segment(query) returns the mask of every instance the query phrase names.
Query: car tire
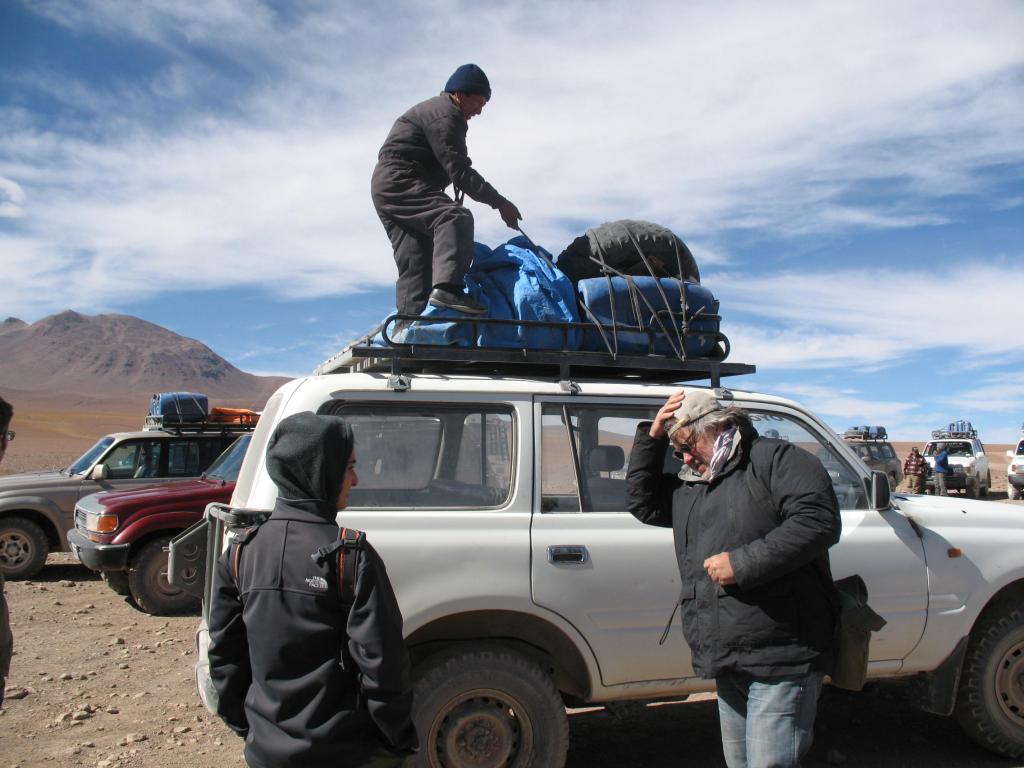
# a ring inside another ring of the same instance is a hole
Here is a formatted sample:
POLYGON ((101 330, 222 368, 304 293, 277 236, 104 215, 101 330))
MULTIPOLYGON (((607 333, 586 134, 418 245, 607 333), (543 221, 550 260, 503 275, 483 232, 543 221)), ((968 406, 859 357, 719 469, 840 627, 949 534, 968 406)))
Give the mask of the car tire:
POLYGON ((1014 485, 1008 482, 1007 487, 1007 494, 1009 500, 1017 500, 1021 498, 1022 494, 1021 490, 1017 489, 1014 485))
POLYGON ((5 579, 13 581, 28 579, 38 574, 45 564, 49 549, 49 542, 43 529, 35 521, 20 517, 8 517, 0 519, 0 565, 5 579))
POLYGON ((101 577, 110 589, 115 593, 122 596, 126 596, 130 595, 129 577, 127 572, 123 571, 101 571, 101 577))
POLYGON ((1018 759, 1024 757, 1024 669, 1024 608, 1010 607, 1005 611, 985 617, 972 631, 963 666, 955 713, 960 725, 971 738, 984 747, 1003 756, 1018 759))
POLYGON ((131 596, 140 609, 146 613, 159 616, 198 612, 202 605, 198 599, 169 583, 167 579, 168 565, 168 553, 164 550, 169 544, 171 536, 160 536, 148 542, 141 548, 133 559, 128 579, 131 596))
POLYGON ((991 488, 991 477, 989 472, 986 476, 986 480, 985 484, 981 486, 979 493, 980 497, 984 498, 988 496, 991 488))
POLYGON ((518 768, 537 766, 560 768, 565 762, 569 738, 569 727, 563 702, 549 674, 537 664, 511 648, 495 644, 462 649, 429 657, 414 671, 414 720, 420 739, 420 751, 404 764, 409 768, 469 768, 496 765, 518 768))
POLYGON ((979 480, 975 480, 974 482, 967 480, 965 482, 964 495, 973 499, 978 499, 980 495, 979 488, 979 480))

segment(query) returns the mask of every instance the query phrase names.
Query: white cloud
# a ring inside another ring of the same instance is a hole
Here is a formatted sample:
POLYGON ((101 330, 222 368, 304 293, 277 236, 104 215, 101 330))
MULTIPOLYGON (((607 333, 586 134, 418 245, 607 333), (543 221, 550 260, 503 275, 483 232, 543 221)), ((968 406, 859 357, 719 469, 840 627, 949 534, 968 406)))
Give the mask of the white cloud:
MULTIPOLYGON (((389 285, 395 276, 390 249, 368 198, 369 177, 377 149, 393 119, 416 100, 437 92, 454 65, 474 59, 490 73, 496 97, 471 127, 470 146, 476 167, 523 210, 530 237, 556 252, 581 231, 561 223, 647 217, 703 245, 731 227, 778 235, 929 226, 946 221, 945 196, 984 191, 989 167, 1024 160, 1024 86, 1016 73, 1023 61, 1024 7, 1012 2, 798 3, 655 3, 630 6, 576 2, 514 6, 461 3, 327 6, 310 11, 246 0, 207 2, 94 0, 32 6, 77 35, 150 46, 156 62, 135 80, 122 73, 100 87, 59 71, 7 71, 6 82, 44 93, 70 107, 58 120, 10 108, 0 116, 10 128, 0 139, 0 177, 0 217, 19 215, 19 227, 0 240, 5 282, 0 291, 4 311, 31 317, 68 306, 109 306, 154 295, 166 287, 261 286, 287 298, 340 294, 389 285), (862 196, 872 184, 898 190, 895 195, 862 196)), ((810 302, 825 320, 791 302, 780 316, 798 330, 773 332, 737 326, 736 345, 768 344, 770 359, 788 362, 785 336, 820 347, 822 358, 863 362, 877 343, 883 361, 907 350, 909 330, 844 325, 832 308, 850 305, 822 274, 803 283, 788 276, 765 287, 826 290, 827 300, 810 302)), ((479 239, 494 244, 510 235, 491 210, 474 205, 479 239)), ((933 304, 906 280, 910 299, 892 292, 900 325, 933 304)), ((730 263, 716 246, 695 248, 704 267, 730 263)), ((735 298, 748 306, 757 303, 755 278, 735 298)), ((981 341, 976 352, 1003 350, 1005 342, 981 341)), ((969 346, 965 333, 953 328, 953 345, 969 346)), ((986 305, 984 317, 1005 317, 1005 312, 986 305)))

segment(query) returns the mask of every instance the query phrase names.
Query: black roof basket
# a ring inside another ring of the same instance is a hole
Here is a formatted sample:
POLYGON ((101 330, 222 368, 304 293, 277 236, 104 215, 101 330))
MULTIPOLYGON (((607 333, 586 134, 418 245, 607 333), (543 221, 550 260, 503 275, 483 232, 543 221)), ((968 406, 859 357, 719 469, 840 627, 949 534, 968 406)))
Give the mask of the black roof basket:
MULTIPOLYGON (((716 344, 712 357, 687 357, 683 343, 679 355, 625 355, 617 353, 617 332, 646 333, 653 351, 657 333, 654 329, 623 325, 609 326, 595 322, 578 323, 496 319, 480 317, 439 317, 393 314, 366 335, 357 339, 316 368, 315 375, 349 372, 380 372, 398 375, 405 373, 453 373, 556 377, 564 381, 576 378, 626 378, 654 382, 710 381, 711 386, 719 387, 721 377, 751 374, 756 371, 755 365, 724 362, 730 351, 728 338, 719 332, 714 333, 716 344), (402 342, 392 339, 398 321, 424 323, 472 323, 472 338, 480 338, 479 328, 486 324, 543 328, 558 332, 562 341, 561 348, 543 349, 500 347, 467 347, 402 342), (608 351, 582 351, 569 348, 569 331, 592 329, 600 329, 608 351)), ((684 326, 679 332, 684 342, 689 332, 684 326)), ((692 334, 707 337, 707 331, 692 334)))
POLYGON ((234 434, 239 435, 252 432, 256 425, 256 421, 246 423, 204 420, 204 421, 165 423, 163 417, 150 415, 145 418, 143 426, 143 431, 161 431, 176 435, 202 433, 207 433, 227 435, 234 434))

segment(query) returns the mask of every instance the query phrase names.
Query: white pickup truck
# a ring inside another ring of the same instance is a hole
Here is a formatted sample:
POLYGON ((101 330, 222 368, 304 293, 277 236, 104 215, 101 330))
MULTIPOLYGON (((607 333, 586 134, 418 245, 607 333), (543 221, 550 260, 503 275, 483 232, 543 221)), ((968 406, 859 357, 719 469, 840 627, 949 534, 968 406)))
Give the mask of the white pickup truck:
MULTIPOLYGON (((206 547, 207 583, 226 526, 250 523, 273 506, 277 490, 264 465, 267 440, 281 419, 301 411, 343 415, 355 429, 360 481, 338 522, 366 531, 387 564, 402 611, 416 687, 416 723, 422 747, 411 765, 444 768, 502 765, 559 768, 565 760, 570 733, 564 706, 676 698, 713 689, 714 682, 694 676, 685 639, 677 627, 663 646, 657 642, 681 590, 670 530, 642 525, 625 510, 625 465, 637 423, 650 418, 678 384, 666 384, 666 373, 607 369, 601 378, 586 378, 556 367, 552 375, 517 375, 512 365, 475 374, 450 364, 446 370, 395 375, 391 366, 347 373, 344 357, 319 374, 287 383, 268 401, 241 470, 230 508, 210 505, 205 526, 187 531, 172 544, 171 575, 206 547)), ((716 397, 745 408, 762 434, 769 431, 818 457, 831 476, 842 510, 842 539, 830 552, 835 578, 859 573, 868 585, 871 604, 888 622, 871 640, 870 678, 913 680, 925 710, 953 716, 978 743, 1002 756, 1024 756, 1024 529, 1017 509, 999 503, 891 493, 885 473, 871 472, 826 424, 796 403, 778 397, 717 387, 716 397)), ((197 685, 208 707, 214 704, 206 666, 206 620, 198 630, 197 685)), ((727 373, 724 363, 709 370, 712 382, 727 373)), ((674 380, 699 377, 687 369, 674 380)))
MULTIPOLYGON (((933 431, 933 439, 926 443, 923 454, 929 467, 934 470, 935 455, 942 449, 946 450, 950 472, 947 476, 946 483, 947 490, 959 490, 971 498, 985 497, 991 488, 991 473, 985 448, 977 433, 967 421, 967 429, 958 431, 945 429, 933 431)), ((930 474, 926 482, 927 488, 934 488, 933 474, 930 474)))
POLYGON ((1007 451, 1008 464, 1007 469, 1007 475, 1008 497, 1011 501, 1021 499, 1024 494, 1024 436, 1017 443, 1015 448, 1007 451))

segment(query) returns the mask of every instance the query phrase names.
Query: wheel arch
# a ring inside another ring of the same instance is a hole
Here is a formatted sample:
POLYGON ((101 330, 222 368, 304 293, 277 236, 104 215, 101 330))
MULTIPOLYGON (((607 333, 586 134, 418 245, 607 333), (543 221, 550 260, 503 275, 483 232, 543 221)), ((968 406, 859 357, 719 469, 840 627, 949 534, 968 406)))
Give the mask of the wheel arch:
POLYGON ((37 507, 19 506, 21 507, 11 507, 0 510, 0 519, 19 518, 30 520, 40 526, 47 538, 48 547, 50 552, 66 550, 67 544, 62 539, 61 533, 51 516, 37 507))
POLYGON ((147 531, 137 539, 131 541, 130 546, 128 560, 129 569, 132 567, 132 562, 141 549, 154 540, 162 536, 166 536, 172 538, 183 530, 179 528, 156 528, 147 531))
POLYGON ((549 671, 558 690, 582 701, 589 699, 593 687, 591 673, 584 655, 574 641, 558 627, 543 618, 527 613, 505 610, 478 610, 443 616, 416 629, 407 639, 414 664, 436 653, 447 650, 454 645, 483 641, 514 647, 549 671))
POLYGON ((1004 610, 1009 606, 1018 607, 1024 603, 1024 576, 1004 585, 991 596, 972 624, 971 629, 972 634, 977 627, 985 621, 994 613, 1004 610))

